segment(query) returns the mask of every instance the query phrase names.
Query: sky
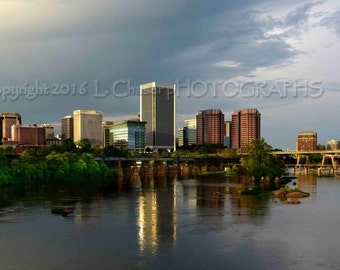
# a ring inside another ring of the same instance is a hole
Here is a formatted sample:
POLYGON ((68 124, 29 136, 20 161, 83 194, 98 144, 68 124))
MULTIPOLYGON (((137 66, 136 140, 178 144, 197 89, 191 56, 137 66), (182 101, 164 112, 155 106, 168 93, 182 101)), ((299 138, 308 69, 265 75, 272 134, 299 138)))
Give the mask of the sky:
POLYGON ((262 136, 273 148, 293 149, 299 131, 314 131, 318 133, 318 143, 324 144, 331 139, 340 140, 340 127, 338 117, 340 98, 340 1, 332 0, 317 1, 273 0, 214 0, 206 1, 184 0, 99 0, 0 0, 0 112, 20 112, 24 125, 48 123, 55 126, 56 133, 60 133, 60 119, 78 109, 91 109, 103 111, 104 120, 121 121, 136 118, 139 111, 139 85, 153 81, 177 85, 177 127, 183 126, 185 119, 194 119, 198 111, 206 109, 221 109, 228 121, 235 110, 255 107, 261 112, 262 136))

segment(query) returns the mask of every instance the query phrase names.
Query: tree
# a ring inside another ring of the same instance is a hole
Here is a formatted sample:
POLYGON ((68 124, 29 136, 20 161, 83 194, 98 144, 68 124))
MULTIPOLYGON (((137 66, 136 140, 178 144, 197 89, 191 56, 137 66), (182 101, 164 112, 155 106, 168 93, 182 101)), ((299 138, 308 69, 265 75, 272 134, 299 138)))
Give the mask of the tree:
POLYGON ((92 145, 91 148, 91 153, 94 155, 92 156, 99 157, 103 156, 103 151, 102 147, 101 147, 98 145, 92 145))
POLYGON ((247 175, 255 178, 255 183, 259 183, 262 177, 268 177, 273 181, 275 177, 279 177, 285 173, 285 164, 281 161, 275 156, 270 153, 272 148, 271 146, 267 144, 263 138, 261 139, 253 139, 247 147, 248 154, 241 158, 241 163, 242 167, 246 170, 247 175))
POLYGON ((124 157, 124 153, 118 148, 112 145, 108 145, 103 148, 103 155, 106 157, 124 157))
POLYGON ((180 150, 176 150, 173 154, 172 152, 172 157, 187 157, 192 153, 189 150, 185 149, 178 149, 180 150))
POLYGON ((61 143, 61 150, 63 153, 66 152, 74 152, 76 150, 76 146, 72 139, 68 138, 64 139, 63 139, 61 143))
POLYGON ((237 152, 236 154, 235 150, 228 148, 227 148, 223 149, 223 150, 219 152, 219 154, 221 157, 229 159, 233 159, 237 158, 237 152))
POLYGON ((78 145, 80 154, 85 153, 91 153, 91 145, 92 147, 90 140, 86 138, 80 140, 78 145))

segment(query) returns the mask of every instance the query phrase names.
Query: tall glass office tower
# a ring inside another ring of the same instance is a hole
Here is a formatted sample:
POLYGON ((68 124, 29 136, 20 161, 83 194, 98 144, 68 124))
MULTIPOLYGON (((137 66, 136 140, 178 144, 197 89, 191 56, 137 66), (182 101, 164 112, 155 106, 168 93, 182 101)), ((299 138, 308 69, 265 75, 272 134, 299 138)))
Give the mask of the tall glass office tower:
POLYGON ((160 149, 175 149, 176 145, 176 85, 166 84, 155 82, 151 82, 151 83, 140 85, 140 120, 146 122, 146 146, 154 151, 160 149))

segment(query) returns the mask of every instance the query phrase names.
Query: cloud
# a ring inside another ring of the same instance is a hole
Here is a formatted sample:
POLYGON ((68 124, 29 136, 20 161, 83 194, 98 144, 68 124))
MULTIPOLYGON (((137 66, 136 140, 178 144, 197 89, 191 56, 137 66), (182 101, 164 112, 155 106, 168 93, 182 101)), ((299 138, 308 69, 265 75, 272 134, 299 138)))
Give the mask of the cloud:
POLYGON ((223 67, 230 68, 236 68, 240 67, 241 63, 240 62, 232 61, 222 61, 215 63, 216 68, 217 67, 220 67, 225 68, 223 67))
MULTIPOLYGON (((121 117, 138 114, 139 108, 138 92, 129 89, 138 89, 139 84, 154 81, 174 83, 177 79, 184 84, 197 81, 196 93, 181 88, 177 111, 179 115, 194 115, 199 111, 208 107, 221 109, 227 113, 243 107, 258 107, 260 111, 269 112, 283 110, 289 105, 291 110, 298 110, 304 99, 280 98, 277 93, 268 98, 262 97, 225 96, 222 89, 213 90, 210 86, 203 96, 205 86, 199 82, 212 83, 234 81, 239 83, 256 82, 272 82, 281 78, 292 80, 298 79, 321 80, 334 85, 333 91, 337 92, 339 64, 334 60, 339 50, 339 10, 335 1, 284 1, 262 0, 225 1, 213 0, 208 2, 184 0, 164 1, 149 0, 141 1, 103 0, 95 3, 91 0, 51 1, 34 0, 30 1, 0 1, 0 33, 2 40, 0 47, 0 88, 33 83, 37 79, 48 85, 74 85, 77 90, 85 82, 87 94, 43 95, 28 101, 24 96, 12 101, 4 99, 3 91, 0 95, 3 110, 21 112, 25 123, 42 122, 55 122, 74 110, 86 105, 103 111, 106 116, 121 117), (118 97, 112 88, 116 81, 125 81, 130 83, 120 85, 119 93, 127 93, 126 97, 118 97)), ((275 126, 274 119, 268 117, 269 125, 275 126)))

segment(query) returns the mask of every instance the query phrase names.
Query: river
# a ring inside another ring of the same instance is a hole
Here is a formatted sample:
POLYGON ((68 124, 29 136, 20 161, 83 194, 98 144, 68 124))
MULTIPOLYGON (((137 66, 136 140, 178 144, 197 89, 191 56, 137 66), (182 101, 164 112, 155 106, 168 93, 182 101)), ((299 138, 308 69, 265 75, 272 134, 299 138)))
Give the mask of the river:
POLYGON ((56 269, 69 270, 148 269, 318 269, 340 269, 340 178, 322 178, 301 175, 293 182, 302 190, 310 193, 310 197, 301 199, 301 205, 287 205, 276 201, 270 196, 241 196, 225 192, 242 184, 242 177, 212 176, 201 178, 178 179, 174 177, 148 177, 144 179, 137 178, 127 182, 122 180, 108 189, 94 185, 90 186, 45 186, 26 188, 8 188, 0 190, 0 268, 17 270, 56 269), (64 217, 50 212, 55 207, 72 207, 74 212, 64 217))

